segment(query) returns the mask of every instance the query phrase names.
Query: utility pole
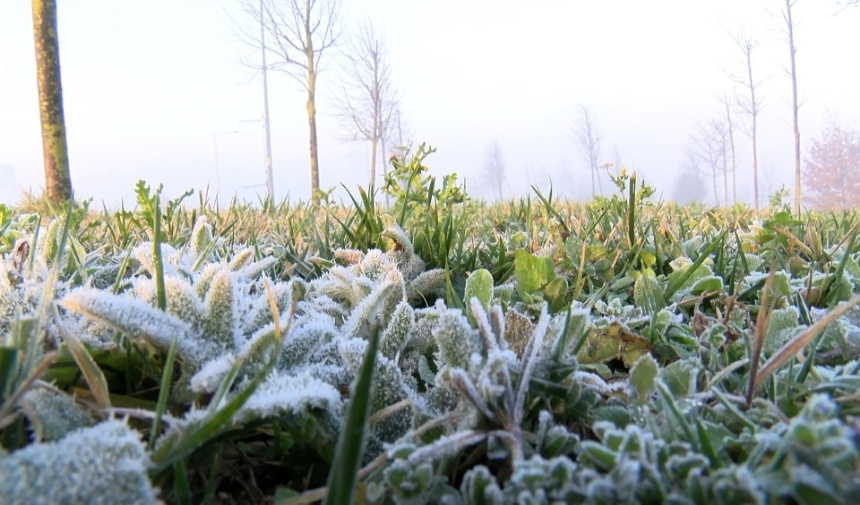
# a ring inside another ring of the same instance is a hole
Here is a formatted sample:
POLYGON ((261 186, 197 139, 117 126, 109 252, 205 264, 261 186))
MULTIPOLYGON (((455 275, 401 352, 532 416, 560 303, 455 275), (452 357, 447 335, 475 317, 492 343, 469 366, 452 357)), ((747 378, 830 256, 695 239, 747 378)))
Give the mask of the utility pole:
POLYGON ((266 177, 266 184, 269 201, 274 204, 273 174, 272 161, 268 98, 267 73, 266 52, 264 18, 264 0, 260 0, 260 7, 261 40, 262 44, 262 68, 263 90, 263 102, 264 106, 263 115, 263 123, 265 134, 265 141, 266 155, 265 159, 266 177))

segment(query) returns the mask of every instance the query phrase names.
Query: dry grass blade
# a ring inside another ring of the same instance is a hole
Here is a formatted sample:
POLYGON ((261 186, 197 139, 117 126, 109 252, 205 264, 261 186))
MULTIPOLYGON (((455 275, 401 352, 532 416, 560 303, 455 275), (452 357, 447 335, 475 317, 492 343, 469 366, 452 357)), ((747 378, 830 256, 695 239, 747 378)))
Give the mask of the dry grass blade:
MULTIPOLYGON (((822 331, 831 323, 841 316, 846 312, 860 303, 860 295, 857 295, 845 303, 838 306, 821 319, 796 336, 788 342, 768 360, 758 373, 754 377, 754 381, 752 381, 752 389, 756 388, 763 381, 792 358, 798 354, 803 348, 811 342, 818 333, 822 331)), ((750 394, 748 391, 748 399, 750 394)))
POLYGON ((750 360, 750 366, 749 379, 745 396, 747 405, 751 404, 754 390, 756 386, 756 379, 761 353, 765 339, 772 308, 775 304, 775 299, 771 303, 770 297, 773 280, 775 276, 775 269, 773 266, 763 288, 761 298, 759 311, 756 318, 750 360))
POLYGON ((109 388, 105 377, 98 365, 79 339, 62 324, 59 324, 60 333, 78 367, 89 387, 98 407, 102 409, 111 407, 109 388))

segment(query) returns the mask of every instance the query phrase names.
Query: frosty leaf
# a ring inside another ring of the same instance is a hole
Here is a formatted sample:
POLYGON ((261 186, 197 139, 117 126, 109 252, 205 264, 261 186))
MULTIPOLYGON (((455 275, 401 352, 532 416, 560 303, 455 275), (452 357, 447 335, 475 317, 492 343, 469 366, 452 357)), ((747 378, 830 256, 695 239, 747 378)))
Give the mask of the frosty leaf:
POLYGON ((197 219, 191 233, 191 238, 189 244, 190 251, 198 256, 198 260, 201 259, 205 260, 207 258, 199 258, 199 255, 206 251, 213 239, 211 226, 207 222, 206 217, 201 215, 197 219))
POLYGON ((396 307, 389 319, 388 324, 383 332, 380 344, 380 350, 383 355, 392 359, 405 347, 411 337, 411 332, 415 317, 412 307, 406 301, 401 301, 396 307))
POLYGON ((384 470, 383 475, 386 486, 393 495, 394 502, 400 505, 421 505, 429 502, 429 497, 434 479, 433 465, 429 462, 422 462, 414 465, 403 459, 395 459, 393 463, 384 470))
POLYGON ((412 255, 414 251, 413 245, 404 231, 390 215, 383 215, 382 220, 385 227, 381 233, 382 237, 389 239, 393 242, 391 249, 401 252, 407 255, 412 255))
MULTIPOLYGON (((140 264, 142 268, 152 276, 155 276, 155 265, 153 255, 153 246, 151 242, 144 242, 133 249, 133 254, 140 264)), ((178 262, 179 252, 170 245, 162 243, 161 245, 162 255, 164 259, 162 263, 164 275, 166 277, 178 276, 180 273, 176 266, 178 262)))
POLYGON ((395 267, 386 255, 377 249, 373 249, 368 252, 358 266, 360 274, 376 282, 380 281, 387 272, 395 267))
POLYGON ((634 286, 634 302, 636 306, 641 307, 646 314, 650 315, 664 308, 666 304, 661 287, 654 274, 642 273, 636 280, 634 286))
MULTIPOLYGON (((383 356, 378 356, 375 362, 372 387, 370 413, 376 413, 409 397, 410 388, 405 383, 404 378, 400 370, 393 361, 383 356)), ((374 433, 381 440, 385 442, 392 442, 401 436, 411 427, 412 416, 410 409, 401 409, 383 419, 374 426, 374 433)), ((358 375, 364 362, 364 357, 368 342, 362 339, 350 339, 340 343, 340 352, 346 365, 354 376, 358 375)))
POLYGON ((93 503, 124 505, 161 503, 147 475, 149 458, 138 432, 131 429, 123 422, 113 420, 73 432, 57 442, 31 445, 0 459, 0 494, 7 503, 93 503))
MULTIPOLYGON (((272 323, 272 315, 268 297, 261 296, 253 302, 247 314, 242 318, 245 322, 245 335, 250 337, 249 333, 253 333, 268 324, 272 323)), ((271 293, 279 312, 285 312, 289 300, 289 296, 288 285, 284 283, 275 283, 270 286, 271 293)))
POLYGON ((257 279, 268 269, 277 263, 277 259, 271 256, 268 256, 258 261, 252 262, 241 269, 240 274, 248 279, 257 279))
POLYGON ((564 323, 553 333, 551 338, 547 340, 550 356, 555 360, 560 361, 573 355, 573 351, 580 340, 588 330, 589 319, 589 311, 584 309, 571 307, 564 318, 557 318, 558 323, 564 323))
POLYGON ((471 355, 475 353, 480 353, 482 349, 481 339, 476 330, 472 328, 468 321, 459 310, 446 309, 440 302, 437 306, 440 315, 432 334, 439 348, 439 357, 447 366, 468 369, 471 355))
POLYGON ((701 362, 695 357, 676 361, 664 367, 660 371, 660 376, 664 383, 667 385, 674 396, 679 397, 690 395, 696 392, 697 388, 697 381, 699 373, 702 368, 701 362))
POLYGON ((516 311, 510 308, 505 314, 504 320, 505 332, 505 339, 508 345, 517 355, 521 355, 534 329, 534 325, 527 316, 516 311))
POLYGON ((332 339, 339 333, 330 317, 320 314, 315 314, 312 319, 293 326, 283 342, 280 353, 279 366, 284 369, 289 369, 307 361, 315 348, 332 339))
POLYGON ((242 423, 255 420, 276 418, 288 415, 297 415, 316 409, 336 412, 341 408, 343 401, 341 395, 336 388, 329 384, 307 374, 294 376, 278 373, 266 379, 254 392, 232 419, 233 423, 242 423))
POLYGON ((196 293, 191 285, 183 279, 175 277, 165 277, 165 290, 167 302, 167 311, 181 320, 187 323, 193 328, 199 328, 203 320, 205 310, 205 306, 196 293))
POLYGON ((227 266, 227 270, 235 272, 238 271, 245 267, 253 258, 254 252, 252 248, 244 248, 235 254, 227 266))
POLYGON ((402 279, 398 279, 399 275, 395 270, 396 275, 394 279, 387 279, 375 289, 372 293, 367 296, 355 307, 342 328, 343 333, 347 336, 360 336, 367 337, 377 328, 382 324, 382 310, 388 298, 397 292, 398 284, 402 285, 402 279))
POLYGON ((202 329, 204 337, 209 341, 216 342, 226 349, 236 348, 241 345, 237 307, 237 296, 236 283, 232 273, 223 269, 213 276, 206 298, 206 317, 202 329))
POLYGON ((502 505, 505 503, 503 494, 495 478, 486 467, 481 464, 469 470, 464 476, 460 489, 465 503, 471 505, 502 505))
MULTIPOLYGON (((410 300, 424 299, 428 299, 433 292, 445 281, 446 273, 444 269, 432 269, 418 275, 407 285, 407 295, 410 300)), ((427 300, 432 302, 434 300, 427 300)))
POLYGON ((651 394, 655 391, 657 377, 659 373, 659 366, 650 354, 645 354, 636 361, 630 371, 628 383, 633 393, 632 398, 640 406, 648 402, 651 394))
POLYGON ((199 298, 205 298, 210 286, 212 280, 216 273, 220 272, 223 267, 220 264, 214 263, 205 266, 198 275, 193 284, 199 298))
POLYGON ((189 364, 198 365, 221 354, 221 348, 214 343, 202 340, 193 335, 188 324, 175 317, 138 300, 119 296, 89 288, 79 288, 66 295, 59 303, 64 308, 102 321, 116 328, 130 337, 143 339, 163 351, 167 351, 172 341, 177 339, 177 355, 189 364))
POLYGON ((20 400, 25 414, 36 431, 36 441, 55 441, 60 439, 68 433, 77 429, 92 426, 96 421, 68 395, 60 392, 39 387, 28 390, 20 400))
POLYGON ((777 309, 773 310, 769 318, 763 349, 765 353, 769 355, 776 351, 781 347, 797 333, 799 313, 796 307, 792 306, 784 309, 777 309))
POLYGON ((214 393, 218 388, 226 376, 229 370, 235 361, 235 356, 230 352, 208 362, 196 373, 190 378, 190 386, 192 391, 197 394, 210 393, 214 393))
POLYGON ((361 251, 353 249, 335 249, 334 254, 335 260, 339 263, 344 264, 349 266, 357 264, 364 258, 364 253, 361 251))

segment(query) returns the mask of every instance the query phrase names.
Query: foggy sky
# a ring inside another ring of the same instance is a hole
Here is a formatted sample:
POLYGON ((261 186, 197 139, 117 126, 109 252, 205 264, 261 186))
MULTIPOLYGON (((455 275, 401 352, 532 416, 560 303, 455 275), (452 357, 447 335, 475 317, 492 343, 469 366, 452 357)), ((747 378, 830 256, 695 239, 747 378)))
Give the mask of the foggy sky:
MULTIPOLYGON (((571 133, 581 104, 589 107, 603 140, 602 161, 622 161, 669 197, 696 123, 721 114, 717 95, 739 91, 725 72, 744 72, 741 56, 726 32, 744 27, 761 41, 754 54, 754 71, 764 82, 758 92, 766 105, 760 116, 760 164, 762 201, 783 182, 791 188, 793 162, 788 57, 779 0, 729 0, 710 2, 682 0, 577 2, 558 0, 459 0, 343 0, 346 26, 370 18, 390 46, 390 65, 401 94, 404 117, 416 143, 425 141, 439 149, 427 159, 433 174, 455 172, 465 179, 470 196, 490 197, 493 191, 480 178, 488 143, 496 139, 508 168, 508 196, 525 195, 530 183, 546 188, 551 177, 556 193, 585 198, 591 193, 590 175, 571 133)), ((110 206, 132 202, 135 180, 164 184, 167 197, 215 183, 215 145, 217 141, 221 194, 253 200, 264 191, 263 134, 259 123, 238 122, 261 118, 262 94, 260 78, 238 61, 250 51, 236 40, 227 20, 238 15, 231 1, 198 0, 133 2, 81 0, 59 4, 59 38, 72 179, 77 199, 91 197, 110 206)), ((860 45, 860 9, 841 10, 836 0, 799 0, 794 11, 801 108, 800 126, 804 151, 830 121, 856 128, 860 117, 860 76, 854 52, 860 45)), ((0 202, 26 188, 40 189, 43 178, 30 4, 1 0, 0 13, 0 202)), ((269 87, 276 197, 309 198, 306 97, 291 78, 272 72, 269 87)), ((365 143, 348 142, 330 105, 339 87, 336 53, 324 55, 318 102, 322 187, 367 185, 369 151, 365 143)), ((752 198, 749 140, 738 134, 739 197, 752 198)), ((613 188, 604 180, 604 193, 613 188)))

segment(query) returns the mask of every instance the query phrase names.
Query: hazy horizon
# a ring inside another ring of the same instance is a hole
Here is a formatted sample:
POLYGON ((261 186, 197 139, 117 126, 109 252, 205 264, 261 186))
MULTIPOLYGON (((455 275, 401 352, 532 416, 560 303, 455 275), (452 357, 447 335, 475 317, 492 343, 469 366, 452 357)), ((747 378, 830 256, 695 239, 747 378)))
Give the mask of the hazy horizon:
MULTIPOLYGON (((722 114, 718 95, 744 92, 725 73, 746 71, 728 32, 743 28, 758 39, 753 71, 764 81, 759 92, 766 106, 760 115, 759 158, 762 202, 783 183, 793 188, 793 149, 787 43, 780 14, 785 2, 774 0, 730 0, 704 3, 681 0, 596 2, 585 4, 560 0, 455 2, 451 1, 344 0, 342 16, 348 30, 369 19, 388 42, 391 73, 402 95, 401 106, 415 145, 425 142, 439 150, 426 159, 433 175, 457 172, 471 196, 491 198, 492 192, 480 176, 489 142, 497 141, 507 167, 506 196, 525 196, 531 184, 547 189, 551 177, 555 192, 574 198, 590 197, 591 179, 577 143, 570 135, 582 104, 590 109, 602 138, 602 161, 613 163, 618 159, 669 198, 696 124, 722 114)), ((222 201, 233 194, 253 202, 264 191, 263 136, 259 123, 240 122, 261 118, 262 94, 260 77, 238 61, 254 54, 233 35, 229 19, 239 19, 234 2, 197 0, 129 4, 104 0, 79 0, 58 5, 61 68, 72 181, 77 199, 93 198, 112 207, 133 202, 135 181, 165 185, 165 195, 172 198, 186 190, 220 186, 222 201), (221 176, 216 177, 215 143, 221 176)), ((794 10, 803 157, 829 122, 856 129, 860 118, 860 70, 845 56, 860 45, 860 8, 842 8, 836 0, 798 0, 794 10)), ((43 174, 30 3, 5 1, 0 4, 0 177, 0 202, 15 202, 22 190, 42 188, 43 174)), ((289 76, 271 71, 269 82, 275 197, 309 199, 308 138, 304 93, 289 76)), ((366 142, 349 142, 332 110, 332 97, 340 88, 336 52, 324 54, 317 101, 321 188, 339 187, 334 197, 349 200, 341 187, 367 186, 369 149, 366 142)), ((738 131, 738 197, 752 200, 749 140, 738 131)), ((713 201, 708 179, 707 204, 713 201)), ((605 195, 613 191, 604 181, 605 195)))

